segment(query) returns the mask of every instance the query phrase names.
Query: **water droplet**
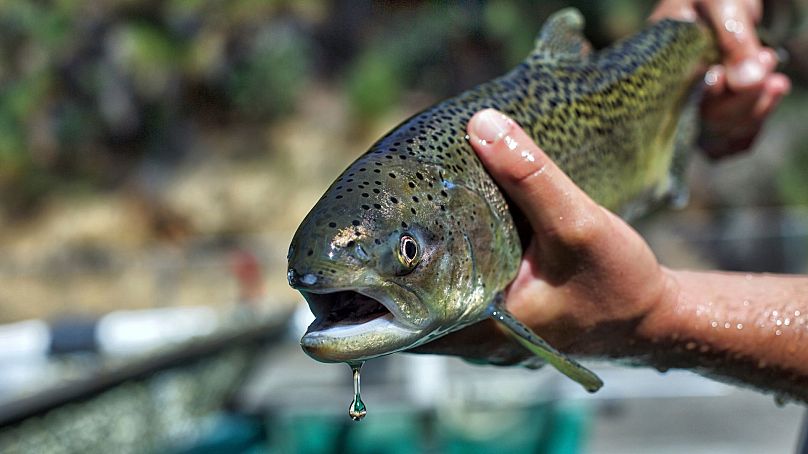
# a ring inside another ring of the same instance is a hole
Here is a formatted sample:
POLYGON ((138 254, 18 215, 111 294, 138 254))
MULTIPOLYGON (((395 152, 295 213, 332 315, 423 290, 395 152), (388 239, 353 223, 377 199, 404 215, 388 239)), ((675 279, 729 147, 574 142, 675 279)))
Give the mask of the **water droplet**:
POLYGON ((783 323, 784 322, 780 319, 777 319, 775 322, 776 326, 781 326, 783 323))
POLYGON ((731 327, 731 323, 729 322, 725 322, 724 327, 725 329, 729 329, 731 327))
POLYGON ((748 300, 743 300, 743 306, 748 306, 750 305, 750 301, 748 300))
POLYGON ((349 416, 355 421, 359 421, 365 417, 367 413, 366 407, 360 396, 360 372, 363 362, 353 364, 348 364, 351 368, 353 376, 354 392, 354 398, 350 405, 348 412, 349 416))
POLYGON ((743 325, 742 323, 738 323, 736 326, 736 327, 738 330, 742 330, 743 329, 743 325))
POLYGON ((704 80, 706 84, 711 86, 716 84, 718 81, 719 77, 717 72, 713 70, 711 70, 706 73, 704 77, 704 80))
POLYGON ((736 34, 744 33, 743 32, 745 28, 743 23, 733 18, 729 18, 724 21, 724 26, 725 30, 731 33, 736 34))
MULTIPOLYGON (((509 150, 513 151, 514 150, 518 147, 518 143, 510 136, 505 136, 504 140, 509 150)), ((525 157, 525 153, 528 153, 525 151, 522 152, 522 157, 525 157)))
POLYGON ((782 330, 779 329, 775 331, 775 335, 778 336, 782 335, 782 330))
POLYGON ((712 321, 711 323, 711 327, 716 328, 718 327, 718 322, 716 321, 712 321))
POLYGON ((785 326, 789 326, 791 324, 791 320, 790 318, 786 318, 783 323, 785 326))

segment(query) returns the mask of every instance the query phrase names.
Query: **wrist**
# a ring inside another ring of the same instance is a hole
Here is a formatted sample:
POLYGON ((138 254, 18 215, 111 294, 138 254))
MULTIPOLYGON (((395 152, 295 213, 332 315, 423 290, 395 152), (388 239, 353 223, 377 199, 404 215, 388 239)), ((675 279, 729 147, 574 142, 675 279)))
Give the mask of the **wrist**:
POLYGON ((637 325, 634 339, 636 343, 655 343, 669 336, 676 331, 675 324, 677 319, 676 314, 676 308, 680 305, 682 297, 682 284, 677 272, 668 268, 660 266, 663 276, 663 289, 658 297, 650 306, 637 325))
POLYGON ((649 352, 653 350, 655 345, 676 337, 673 333, 677 332, 675 315, 682 295, 682 287, 676 271, 660 266, 660 272, 662 276, 662 283, 659 290, 646 304, 645 309, 632 318, 618 323, 610 323, 597 329, 598 333, 592 333, 602 341, 593 343, 591 355, 607 357, 614 359, 624 359, 640 362, 650 359, 649 352))

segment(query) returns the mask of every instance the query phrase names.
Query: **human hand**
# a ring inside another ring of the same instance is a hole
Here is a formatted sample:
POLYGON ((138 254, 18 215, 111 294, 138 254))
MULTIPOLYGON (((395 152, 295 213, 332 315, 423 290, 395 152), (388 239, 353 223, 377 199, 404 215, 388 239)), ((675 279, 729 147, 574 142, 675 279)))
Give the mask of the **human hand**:
POLYGON ((790 82, 787 76, 775 72, 777 57, 773 50, 762 46, 755 30, 755 24, 760 20, 762 13, 761 0, 661 0, 650 17, 652 21, 670 18, 692 21, 700 18, 706 21, 714 31, 721 54, 721 63, 710 68, 705 77, 705 96, 701 105, 701 113, 704 121, 701 145, 710 157, 719 158, 747 150, 759 132, 766 118, 790 89, 790 82))
MULTIPOLYGON (((533 233, 515 279, 506 290, 506 306, 513 315, 562 352, 591 356, 610 356, 632 340, 646 315, 664 299, 671 297, 671 283, 644 240, 625 222, 593 201, 566 176, 517 124, 499 112, 490 109, 479 112, 471 119, 468 129, 471 143, 486 168, 529 221, 533 233)), ((468 359, 501 364, 512 364, 528 358, 529 354, 499 331, 496 324, 485 321, 421 346, 417 352, 457 355, 468 359)))

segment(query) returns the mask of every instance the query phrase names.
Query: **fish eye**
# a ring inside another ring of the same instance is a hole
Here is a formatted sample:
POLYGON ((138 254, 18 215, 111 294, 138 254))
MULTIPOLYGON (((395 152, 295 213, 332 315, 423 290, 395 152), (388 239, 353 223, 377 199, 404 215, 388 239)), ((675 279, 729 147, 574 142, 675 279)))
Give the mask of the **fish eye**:
POLYGON ((401 235, 399 247, 399 257, 401 261, 406 267, 411 268, 417 264, 419 257, 419 246, 416 240, 411 235, 401 235))

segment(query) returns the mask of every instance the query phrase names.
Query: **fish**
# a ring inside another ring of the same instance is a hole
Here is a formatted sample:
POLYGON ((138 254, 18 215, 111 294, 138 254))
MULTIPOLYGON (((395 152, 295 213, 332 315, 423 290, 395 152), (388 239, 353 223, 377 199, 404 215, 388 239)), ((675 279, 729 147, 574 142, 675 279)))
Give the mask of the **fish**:
POLYGON ((300 342, 304 351, 318 361, 355 363, 409 349, 491 317, 522 346, 593 393, 604 384, 597 375, 554 348, 507 311, 502 292, 515 277, 528 236, 518 226, 523 218, 479 162, 464 131, 473 113, 490 107, 499 110, 518 122, 564 172, 599 204, 630 219, 660 202, 680 200, 685 189, 681 169, 694 140, 693 108, 707 64, 717 56, 713 36, 702 24, 665 19, 597 52, 583 35, 584 19, 578 10, 570 8, 555 13, 543 24, 531 54, 510 72, 424 110, 401 123, 353 162, 330 186, 298 227, 289 248, 287 276, 289 284, 303 295, 315 318, 300 342))

